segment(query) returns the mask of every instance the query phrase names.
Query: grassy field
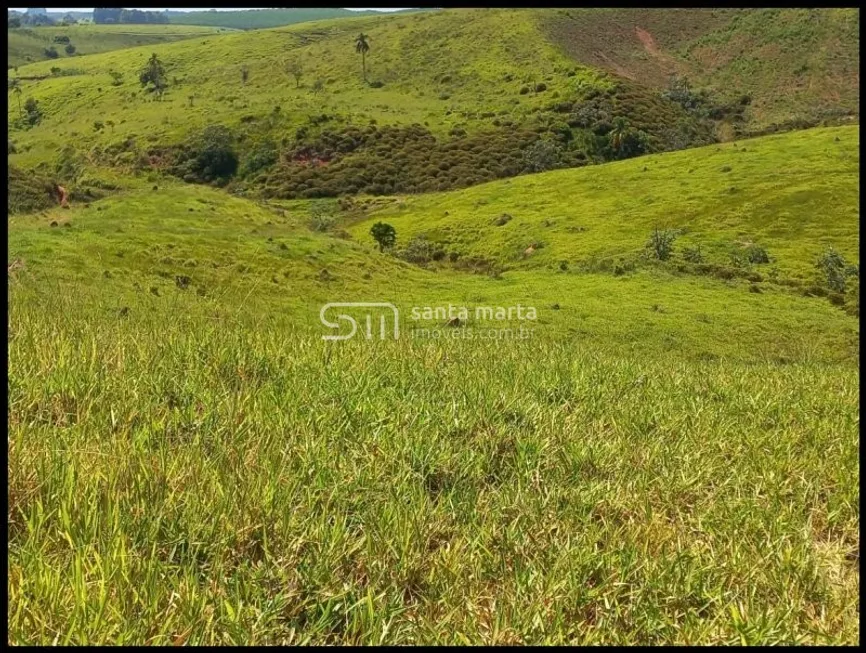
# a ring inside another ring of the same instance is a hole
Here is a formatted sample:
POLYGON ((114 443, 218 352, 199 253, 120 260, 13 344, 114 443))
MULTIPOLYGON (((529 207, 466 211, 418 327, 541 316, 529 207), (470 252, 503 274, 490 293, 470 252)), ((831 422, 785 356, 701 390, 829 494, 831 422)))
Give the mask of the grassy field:
POLYGON ((858 265, 859 129, 847 127, 813 130, 499 181, 452 193, 343 200, 262 201, 151 174, 133 176, 91 166, 88 183, 105 196, 8 218, 9 643, 265 644, 288 643, 854 644, 859 642, 859 319, 849 313, 853 294, 840 306, 801 291, 820 283, 813 260, 829 244, 858 265), (323 342, 319 308, 336 301, 388 301, 400 308, 400 339, 323 342), (537 320, 444 327, 441 319, 412 321, 413 306, 516 306, 536 307, 537 320), (774 261, 738 271, 762 278, 723 278, 680 267, 685 245, 701 244, 709 262, 727 269, 726 253, 740 241, 764 244, 774 261), (377 250, 367 232, 377 219, 396 226, 399 249, 421 233, 459 256, 419 266, 377 250), (636 256, 655 226, 685 229, 665 264, 636 256), (533 329, 530 338, 466 338, 486 326, 533 329), (313 231, 310 220, 323 213, 334 217, 329 231, 313 231), (483 275, 459 267, 468 258, 492 263, 483 275), (600 262, 612 258, 629 264, 623 274, 600 262))
POLYGON ((7 58, 8 67, 21 66, 34 62, 49 60, 57 64, 70 58, 74 59, 79 56, 116 50, 138 46, 153 45, 206 35, 230 31, 230 29, 211 27, 159 25, 107 25, 78 24, 62 27, 43 27, 8 29, 7 58), (66 44, 55 42, 53 38, 67 36, 76 49, 74 55, 67 55, 64 49, 66 44), (56 59, 50 59, 43 51, 53 45, 60 56, 56 59))

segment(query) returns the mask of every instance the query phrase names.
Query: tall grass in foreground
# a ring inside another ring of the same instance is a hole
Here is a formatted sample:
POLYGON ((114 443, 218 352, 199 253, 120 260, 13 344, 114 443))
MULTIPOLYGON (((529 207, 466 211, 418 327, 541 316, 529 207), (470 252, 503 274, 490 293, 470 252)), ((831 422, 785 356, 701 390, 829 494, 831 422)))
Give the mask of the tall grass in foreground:
POLYGON ((853 643, 859 641, 859 385, 856 365, 804 363, 786 365, 624 359, 571 350, 554 339, 529 342, 329 342, 267 324, 222 323, 182 312, 129 316, 64 312, 24 297, 13 298, 10 319, 8 397, 9 513, 9 641, 13 643, 269 643, 853 643))

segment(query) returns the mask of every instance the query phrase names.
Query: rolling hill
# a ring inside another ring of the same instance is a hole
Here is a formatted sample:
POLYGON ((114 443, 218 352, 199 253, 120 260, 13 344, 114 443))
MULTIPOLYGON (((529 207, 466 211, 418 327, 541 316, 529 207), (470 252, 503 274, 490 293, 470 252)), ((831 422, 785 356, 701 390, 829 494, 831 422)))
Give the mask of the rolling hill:
POLYGON ((819 246, 836 245, 856 263, 858 128, 846 127, 787 134, 575 170, 554 171, 416 198, 261 202, 159 176, 129 178, 91 168, 90 181, 106 195, 9 218, 9 639, 15 643, 647 643, 849 643, 858 641, 858 318, 847 313, 857 294, 842 297, 841 307, 789 279, 824 286, 811 261, 819 246), (665 216, 715 258, 717 246, 741 247, 734 239, 766 244, 781 274, 772 279, 768 263, 751 266, 752 280, 683 271, 684 246, 662 265, 645 258, 626 270, 578 265, 601 252, 629 255, 665 216), (401 339, 323 343, 319 308, 328 301, 389 301, 400 309, 401 339), (442 317, 413 320, 413 307, 535 306, 538 318, 448 327, 442 317), (398 257, 408 238, 425 230, 461 253, 454 265, 412 264, 398 257), (398 256, 376 251, 366 227, 381 218, 398 226, 398 256), (477 252, 509 263, 509 268, 477 275, 457 263, 477 252), (511 261, 524 236, 541 236, 537 258, 511 261), (525 328, 529 340, 479 338, 525 328), (772 163, 766 175, 752 168, 751 152, 772 163), (500 227, 490 223, 504 209, 514 218, 500 227), (727 196, 727 174, 740 191, 727 196), (335 222, 320 232, 323 214, 335 222))
POLYGON ((370 645, 682 645, 853 644, 859 643, 859 236, 858 13, 847 10, 531 10, 443 10, 316 21, 272 29, 220 33, 24 65, 9 73, 7 206, 8 642, 13 645, 370 645), (138 78, 147 64, 166 92, 144 89, 138 78), (354 43, 362 31, 369 39, 365 71, 354 43))
MULTIPOLYGON (((43 118, 34 128, 15 120, 18 107, 9 107, 18 164, 46 160, 64 142, 87 150, 87 156, 104 164, 158 159, 167 169, 182 169, 183 150, 207 125, 225 124, 244 173, 234 177, 238 190, 282 198, 332 196, 348 191, 381 194, 451 189, 534 170, 591 163, 647 152, 670 150, 739 137, 764 129, 769 118, 783 116, 752 109, 769 106, 779 94, 778 77, 731 65, 716 72, 726 88, 751 88, 752 92, 738 99, 683 89, 674 97, 647 83, 591 66, 597 61, 580 55, 575 61, 561 45, 563 38, 548 38, 551 21, 573 21, 568 13, 528 10, 450 10, 439 12, 343 19, 124 50, 70 61, 33 64, 21 70, 24 95, 39 100, 43 118), (152 51, 157 53, 166 67, 168 90, 159 102, 138 85, 138 74, 152 51), (372 46, 365 85, 352 41, 360 30, 368 34, 372 46), (553 143, 530 155, 525 151, 539 141, 553 143), (623 129, 619 149, 612 147, 615 130, 623 129), (112 86, 110 74, 122 73, 124 82, 112 86), (292 63, 302 70, 297 81, 288 70, 292 63), (93 127, 111 121, 111 129, 93 127)), ((803 125, 849 118, 859 96, 856 84, 848 84, 845 97, 827 97, 827 112, 799 111, 795 101, 784 116, 803 125)), ((827 78, 851 81, 850 58, 827 55, 822 66, 807 66, 801 76, 817 89, 827 78)), ((857 13, 838 13, 844 29, 818 22, 817 40, 856 53, 856 42, 847 32, 857 13)), ((754 19, 733 19, 706 20, 704 52, 724 25, 753 29, 754 19)), ((803 56, 816 50, 814 44, 797 46, 802 56, 789 55, 777 65, 800 66, 803 56)), ((764 22, 786 23, 802 13, 760 13, 764 22)), ((616 22, 617 13, 599 12, 598 16, 616 22)), ((799 97, 799 86, 790 88, 791 97, 799 97)))

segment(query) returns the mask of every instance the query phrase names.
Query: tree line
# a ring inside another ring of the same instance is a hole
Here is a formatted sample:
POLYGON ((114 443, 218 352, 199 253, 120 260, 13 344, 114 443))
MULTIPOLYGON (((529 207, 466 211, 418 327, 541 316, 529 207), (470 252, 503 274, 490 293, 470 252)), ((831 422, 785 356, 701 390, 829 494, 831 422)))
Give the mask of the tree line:
POLYGON ((155 11, 146 11, 135 9, 111 8, 95 8, 93 11, 93 21, 97 24, 165 24, 169 23, 169 19, 164 13, 155 11))

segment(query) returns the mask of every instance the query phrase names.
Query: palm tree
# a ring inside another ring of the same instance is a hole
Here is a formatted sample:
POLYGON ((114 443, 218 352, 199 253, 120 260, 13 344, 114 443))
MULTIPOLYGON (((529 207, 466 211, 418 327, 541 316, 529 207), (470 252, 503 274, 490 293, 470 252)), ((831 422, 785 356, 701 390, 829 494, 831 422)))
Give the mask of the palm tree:
POLYGON ((624 117, 620 116, 614 120, 614 125, 609 135, 611 147, 618 152, 619 152, 629 132, 629 127, 628 123, 624 117))
POLYGON ((23 115, 21 107, 21 99, 22 91, 20 85, 19 79, 12 79, 9 83, 11 91, 16 94, 19 108, 19 115, 23 115))
POLYGON ((362 33, 360 33, 356 40, 356 52, 362 54, 362 65, 364 81, 367 82, 366 74, 366 70, 365 59, 366 53, 371 49, 367 41, 367 36, 362 33))

